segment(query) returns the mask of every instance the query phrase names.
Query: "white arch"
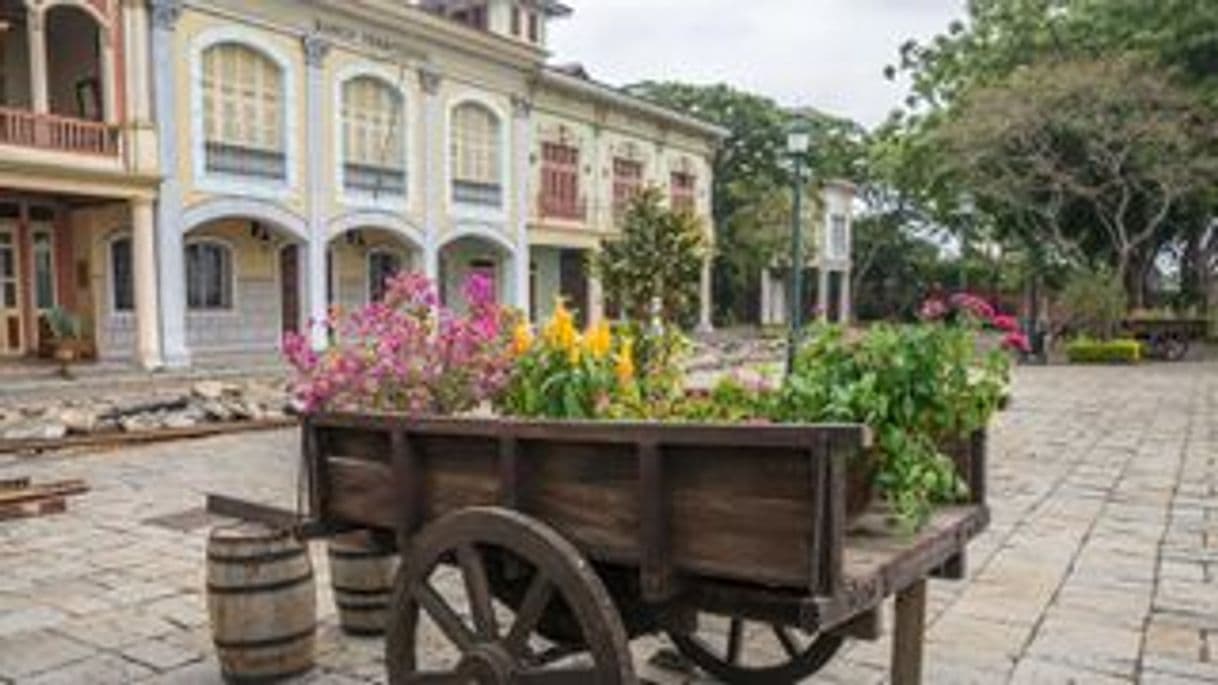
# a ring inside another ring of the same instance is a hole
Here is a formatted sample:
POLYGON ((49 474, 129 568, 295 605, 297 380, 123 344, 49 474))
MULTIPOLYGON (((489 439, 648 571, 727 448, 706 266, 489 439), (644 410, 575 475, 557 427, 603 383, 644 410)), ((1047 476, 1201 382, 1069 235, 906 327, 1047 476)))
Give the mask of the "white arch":
POLYGON ((45 21, 47 13, 52 9, 59 7, 71 7, 79 9, 90 15, 99 25, 99 30, 108 31, 111 25, 110 18, 106 16, 96 7, 85 0, 46 0, 40 5, 31 5, 35 10, 41 14, 41 18, 45 21))
POLYGON ((341 236, 348 231, 361 228, 372 228, 385 230, 392 233, 418 250, 424 250, 426 241, 422 231, 392 212, 371 210, 349 212, 333 218, 327 224, 326 235, 327 243, 341 236))
POLYGON ((463 238, 470 238, 484 240, 497 246, 508 256, 514 259, 517 255, 517 246, 502 232, 489 227, 475 224, 466 224, 460 226, 440 240, 438 247, 441 249, 463 238))
POLYGON ((307 221, 302 217, 275 203, 250 198, 220 197, 194 205, 185 210, 182 216, 182 230, 183 234, 211 222, 226 219, 251 219, 270 224, 287 233, 303 244, 307 244, 309 240, 307 221))
POLYGON ((203 189, 232 194, 275 198, 283 196, 285 190, 295 188, 297 179, 297 130, 296 75, 292 60, 280 50, 273 46, 267 35, 242 26, 228 25, 202 31, 192 39, 190 46, 190 93, 192 136, 191 150, 195 183, 203 189), (207 174, 206 166, 202 81, 203 77, 203 55, 209 49, 223 44, 237 44, 261 54, 276 64, 281 71, 283 88, 284 145, 286 176, 286 182, 259 182, 255 180, 237 182, 207 174))
POLYGON ((414 99, 405 84, 407 80, 400 73, 395 76, 392 69, 379 64, 362 62, 341 67, 334 78, 334 100, 337 110, 333 112, 334 138, 336 187, 344 204, 356 206, 384 207, 392 209, 399 209, 410 206, 415 195, 413 191, 414 175, 411 162, 412 156, 411 136, 414 132, 414 99), (402 130, 403 159, 405 163, 406 191, 404 198, 371 198, 347 193, 345 185, 345 149, 346 141, 342 111, 345 87, 348 82, 360 78, 369 78, 385 85, 399 96, 402 106, 402 130))

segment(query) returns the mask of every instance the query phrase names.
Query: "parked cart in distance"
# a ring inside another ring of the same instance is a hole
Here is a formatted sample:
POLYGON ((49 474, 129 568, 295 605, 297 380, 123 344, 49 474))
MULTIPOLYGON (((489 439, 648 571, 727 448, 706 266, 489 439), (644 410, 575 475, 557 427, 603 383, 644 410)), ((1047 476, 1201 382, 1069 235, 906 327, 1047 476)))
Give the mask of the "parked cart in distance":
POLYGON ((1144 343, 1148 357, 1169 361, 1179 361, 1185 358, 1194 342, 1204 340, 1208 333, 1209 327, 1207 319, 1199 318, 1131 317, 1122 322, 1127 335, 1144 343))

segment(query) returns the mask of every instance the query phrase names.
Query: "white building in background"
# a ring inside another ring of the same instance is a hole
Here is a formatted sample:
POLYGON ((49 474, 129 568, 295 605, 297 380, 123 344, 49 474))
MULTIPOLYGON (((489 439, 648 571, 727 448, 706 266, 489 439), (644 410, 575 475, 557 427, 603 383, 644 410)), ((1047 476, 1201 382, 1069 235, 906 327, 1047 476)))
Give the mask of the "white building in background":
MULTIPOLYGON (((802 304, 806 321, 820 320, 847 323, 853 319, 851 284, 852 270, 854 203, 856 189, 852 184, 842 181, 826 182, 819 204, 819 216, 814 217, 812 246, 807 246, 802 304)), ((762 271, 760 292, 761 302, 760 308, 762 325, 785 325, 790 319, 790 268, 775 266, 762 271)))

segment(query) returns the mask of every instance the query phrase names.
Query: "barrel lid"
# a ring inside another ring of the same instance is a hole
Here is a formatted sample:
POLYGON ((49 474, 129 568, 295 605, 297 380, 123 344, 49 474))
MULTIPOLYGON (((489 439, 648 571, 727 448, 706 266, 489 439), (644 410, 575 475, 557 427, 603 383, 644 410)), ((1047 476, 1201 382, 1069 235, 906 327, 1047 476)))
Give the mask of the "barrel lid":
POLYGON ((210 536, 211 540, 223 542, 259 541, 270 542, 283 540, 291 537, 291 531, 287 529, 275 528, 262 523, 244 521, 235 523, 217 526, 212 529, 210 536))

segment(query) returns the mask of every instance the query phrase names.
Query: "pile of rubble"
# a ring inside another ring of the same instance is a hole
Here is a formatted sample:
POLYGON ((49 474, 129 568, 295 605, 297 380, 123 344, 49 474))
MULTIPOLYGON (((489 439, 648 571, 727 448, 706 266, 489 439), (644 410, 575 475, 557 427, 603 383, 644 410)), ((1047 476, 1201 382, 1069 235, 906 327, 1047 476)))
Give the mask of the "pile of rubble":
POLYGON ((204 424, 282 420, 296 411, 282 382, 250 381, 235 383, 208 380, 198 382, 186 391, 176 394, 138 397, 69 400, 28 404, 18 407, 0 407, 0 441, 43 440, 58 440, 70 435, 84 435, 111 432, 135 433, 165 429, 187 429, 204 424))

